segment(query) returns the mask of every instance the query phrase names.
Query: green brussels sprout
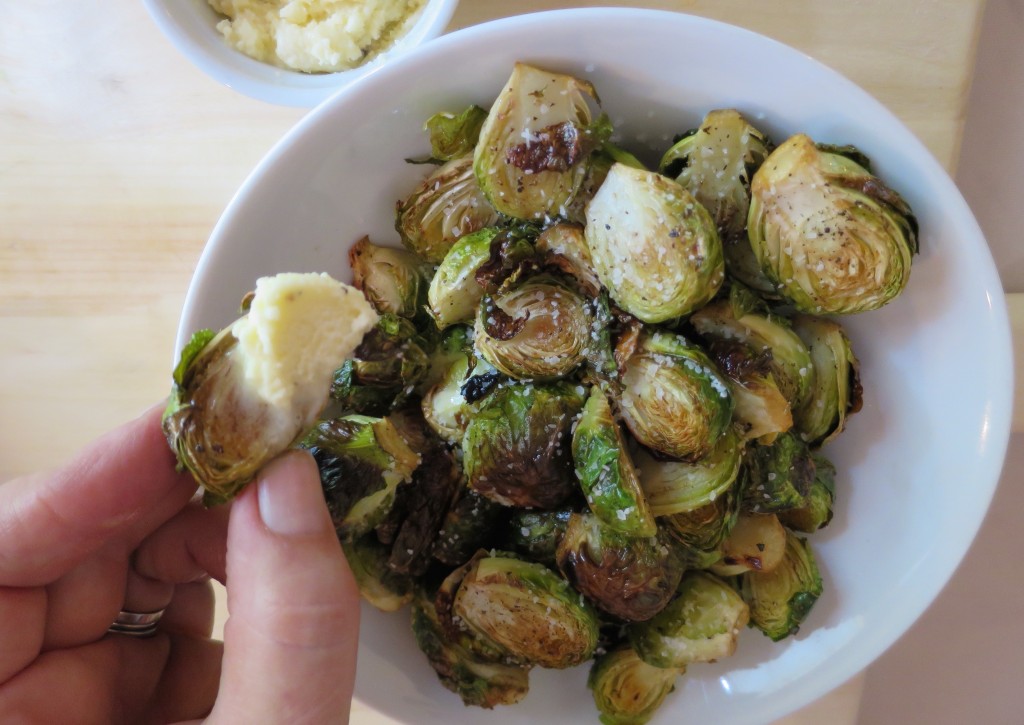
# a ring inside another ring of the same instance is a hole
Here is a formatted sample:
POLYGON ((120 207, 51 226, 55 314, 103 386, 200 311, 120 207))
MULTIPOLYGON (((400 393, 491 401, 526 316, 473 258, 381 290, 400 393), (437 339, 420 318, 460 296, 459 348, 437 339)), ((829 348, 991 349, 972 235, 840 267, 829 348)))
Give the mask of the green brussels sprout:
POLYGON ((762 273, 745 234, 750 198, 750 180, 773 148, 771 141, 735 109, 709 111, 699 128, 687 133, 666 152, 659 163, 659 171, 673 178, 685 188, 709 211, 717 226, 722 243, 727 274, 763 293, 774 295, 774 286, 762 273))
POLYGON ((394 502, 396 489, 402 482, 410 479, 420 462, 420 455, 411 449, 390 420, 350 414, 344 417, 322 421, 303 439, 302 446, 311 452, 318 465, 325 496, 334 526, 342 539, 354 539, 370 531, 386 516, 394 502))
POLYGON ((626 363, 622 379, 623 389, 620 402, 620 410, 624 421, 635 438, 642 444, 669 457, 696 461, 709 453, 729 427, 734 404, 725 381, 706 354, 681 336, 664 332, 642 334, 635 351, 626 363))
POLYGON ((500 217, 478 187, 473 171, 472 156, 468 155, 450 161, 436 169, 419 183, 407 199, 397 203, 395 226, 403 246, 433 265, 440 263, 459 240, 477 231, 492 226, 500 217))
POLYGON ((605 393, 596 384, 591 390, 573 434, 572 451, 576 472, 591 511, 609 528, 622 533, 639 537, 650 537, 656 535, 657 527, 618 424, 615 420, 605 393))
POLYGON ((721 559, 709 568, 716 575, 725 577, 738 575, 747 571, 770 572, 781 563, 785 552, 786 532, 778 517, 773 514, 757 514, 741 513, 732 529, 721 545, 721 559))
POLYGON ((624 621, 635 622, 648 620, 662 610, 673 596, 683 574, 684 565, 671 542, 664 537, 627 535, 609 528, 593 514, 574 514, 570 516, 566 531, 556 551, 556 561, 558 568, 573 587, 592 601, 602 610, 624 621))
POLYGON ((424 652, 444 687, 460 696, 464 704, 490 709, 497 705, 511 705, 523 699, 528 691, 529 669, 484 657, 466 647, 467 634, 451 638, 442 626, 433 602, 422 592, 414 598, 412 609, 412 629, 418 646, 424 652))
POLYGON ((643 661, 632 647, 624 644, 595 658, 588 676, 588 687, 591 691, 603 725, 645 725, 660 707, 668 694, 673 691, 677 678, 685 672, 685 668, 664 668, 652 666, 643 661))
POLYGON ((583 362, 591 339, 592 322, 585 300, 570 289, 553 278, 540 275, 493 297, 483 297, 475 323, 475 346, 478 353, 499 371, 512 378, 548 381, 566 376, 583 362))
POLYGON ((811 454, 815 465, 815 472, 806 503, 803 507, 783 511, 778 514, 780 520, 787 528, 805 533, 812 533, 826 526, 832 519, 835 494, 835 466, 821 454, 815 452, 811 454))
POLYGON ((550 511, 541 511, 522 509, 513 509, 509 519, 509 543, 512 548, 526 557, 552 567, 556 567, 555 553, 568 525, 569 519, 574 512, 569 508, 550 511))
POLYGON ((350 249, 349 258, 353 274, 353 286, 360 290, 379 313, 396 315, 407 318, 414 318, 420 315, 426 302, 426 292, 433 270, 418 257, 408 251, 375 245, 367 237, 363 237, 350 249))
POLYGON ((571 456, 570 429, 574 419, 583 407, 586 391, 583 387, 560 382, 540 385, 511 382, 498 388, 482 401, 467 427, 463 442, 463 466, 469 485, 483 495, 504 505, 548 509, 556 508, 577 489, 571 456))
POLYGON ((724 280, 724 263, 721 243, 714 222, 706 210, 678 183, 659 174, 615 163, 587 208, 585 237, 597 275, 618 306, 644 322, 659 323, 685 316, 712 299, 724 280))
POLYGON ((722 436, 709 454, 694 462, 660 460, 642 450, 637 453, 636 462, 644 495, 654 516, 663 516, 696 510, 714 501, 733 487, 741 468, 743 447, 735 430, 730 427, 722 436))
POLYGON ((686 573, 679 584, 677 596, 659 613, 649 621, 631 624, 628 628, 629 641, 642 660, 655 667, 684 667, 693 663, 717 661, 734 653, 739 633, 749 622, 750 610, 747 604, 734 589, 717 577, 704 572, 691 571, 686 573))
POLYGON ((819 147, 807 136, 799 133, 777 147, 755 174, 751 184, 752 197, 748 217, 748 236, 762 271, 797 309, 813 314, 845 314, 877 309, 895 298, 908 283, 913 254, 917 252, 917 223, 908 204, 853 157, 832 147, 819 147))
POLYGON ((801 407, 794 411, 796 429, 804 440, 815 446, 823 445, 831 440, 845 428, 847 417, 860 410, 862 390, 859 378, 859 363, 853 352, 850 342, 840 325, 836 321, 805 315, 798 315, 793 318, 793 329, 809 349, 814 369, 814 383, 808 396, 801 407))
POLYGON ((481 128, 487 116, 487 111, 477 105, 471 105, 458 115, 447 112, 436 113, 426 121, 425 128, 429 133, 433 159, 447 161, 471 154, 477 142, 481 128))
POLYGON ((373 533, 356 539, 342 540, 342 548, 361 594, 371 605, 382 611, 391 612, 396 611, 412 600, 414 586, 412 578, 404 574, 393 572, 388 566, 389 548, 377 540, 373 533))
POLYGON ((491 242, 499 233, 500 229, 489 227, 471 233, 459 239, 445 255, 429 285, 428 294, 428 309, 438 328, 443 329, 451 325, 472 321, 485 291, 477 280, 477 270, 491 258, 491 242))
POLYGON ((767 362, 778 388, 793 409, 799 407, 809 397, 814 381, 814 369, 809 350, 797 334, 792 330, 788 320, 775 314, 742 308, 737 304, 735 296, 731 294, 729 300, 720 300, 706 306, 691 316, 690 321, 699 334, 710 341, 723 339, 748 346, 751 355, 755 357, 770 350, 767 362))
POLYGON ((721 544, 734 526, 739 514, 742 492, 745 487, 745 472, 741 469, 740 475, 731 487, 711 502, 691 511, 669 515, 659 518, 659 524, 682 548, 684 559, 689 567, 701 569, 711 566, 721 558, 721 544))
POLYGON ((169 447, 174 452, 179 470, 188 470, 203 490, 203 504, 211 506, 229 501, 272 459, 294 445, 312 427, 328 403, 332 370, 349 355, 378 318, 360 292, 323 274, 282 274, 257 280, 256 291, 243 301, 243 316, 218 333, 205 329, 194 334, 183 350, 172 374, 172 389, 161 422, 169 447))
POLYGON ((601 283, 594 270, 592 258, 586 244, 583 227, 578 224, 563 222, 549 226, 540 233, 537 239, 536 246, 538 253, 542 255, 545 266, 552 267, 571 277, 585 294, 594 298, 601 292, 601 283))
POLYGON ((605 118, 593 123, 588 99, 596 99, 596 92, 591 84, 568 75, 550 72, 521 63, 516 63, 510 78, 491 108, 474 151, 474 170, 480 188, 493 207, 503 214, 517 219, 538 219, 565 215, 565 208, 573 199, 583 184, 590 154, 611 133, 605 118))
POLYGON ((507 515, 507 508, 482 496, 472 489, 462 486, 459 490, 457 501, 448 509, 434 543, 432 552, 435 559, 449 566, 460 566, 469 561, 475 552, 484 547, 496 538, 496 531, 503 517, 507 515))
POLYGON ((791 532, 787 532, 785 554, 781 563, 770 573, 751 571, 740 576, 739 590, 743 598, 750 606, 750 622, 775 642, 796 633, 823 591, 823 583, 809 543, 791 532))
POLYGON ((601 146, 591 154, 583 184, 571 202, 567 205, 565 217, 568 221, 582 226, 586 224, 586 208, 604 181, 611 167, 617 162, 638 169, 646 170, 647 167, 632 154, 609 141, 605 141, 601 146))
POLYGON ((514 658, 543 667, 560 669, 578 665, 592 656, 598 640, 600 623, 596 611, 560 576, 541 564, 503 556, 485 556, 474 561, 463 577, 453 600, 453 613, 470 631, 495 645, 514 658))
POLYGON ((755 445, 748 449, 745 464, 749 476, 744 494, 742 506, 744 510, 755 513, 774 513, 805 507, 815 474, 815 462, 806 444, 791 431, 780 435, 770 446, 755 445))
POLYGON ((461 442, 470 415, 470 406, 461 390, 470 376, 484 373, 490 366, 473 357, 472 327, 459 325, 448 328, 444 333, 440 343, 431 358, 431 368, 422 386, 424 390, 421 400, 421 410, 427 424, 445 441, 455 444, 461 442))

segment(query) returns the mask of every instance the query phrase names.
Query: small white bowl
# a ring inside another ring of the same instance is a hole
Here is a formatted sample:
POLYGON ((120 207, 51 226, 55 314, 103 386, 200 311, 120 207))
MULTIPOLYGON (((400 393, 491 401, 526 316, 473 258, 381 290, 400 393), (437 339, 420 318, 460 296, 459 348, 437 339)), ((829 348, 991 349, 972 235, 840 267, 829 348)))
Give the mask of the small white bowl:
MULTIPOLYGON (((518 59, 592 80, 626 147, 656 159, 675 133, 694 127, 711 108, 738 107, 776 140, 801 131, 824 143, 854 143, 870 157, 878 174, 908 199, 921 223, 921 246, 905 293, 881 310, 842 318, 860 358, 865 405, 825 453, 838 465, 836 517, 827 528, 811 536, 827 588, 798 635, 774 644, 754 629, 741 633, 736 656, 690 668, 651 723, 763 724, 802 707, 857 674, 903 634, 945 585, 972 542, 996 488, 1009 436, 1012 389, 1012 352, 1004 296, 986 242, 962 196, 941 166, 901 122, 862 89, 802 53, 753 33, 705 19, 667 12, 589 8, 516 17, 445 35, 346 89, 305 117, 263 160, 235 196, 210 238, 190 288, 178 335, 178 349, 197 328, 225 326, 257 277, 284 271, 323 271, 351 280, 346 249, 365 233, 378 243, 397 244, 393 207, 426 172, 403 159, 423 155, 430 147, 422 123, 433 112, 491 105, 518 59)), ((522 703, 488 712, 464 707, 458 697, 444 689, 413 641, 407 613, 384 614, 364 606, 356 691, 360 698, 393 719, 422 725, 473 722, 487 725, 594 724, 598 717, 586 683, 587 668, 532 671, 529 694, 522 703)))
POLYGON ((277 67, 251 58, 231 47, 216 29, 216 25, 223 18, 212 9, 206 0, 142 0, 145 6, 160 29, 176 48, 198 68, 220 83, 251 97, 274 104, 301 107, 313 107, 342 87, 372 72, 391 60, 438 36, 444 31, 458 4, 458 0, 427 0, 412 28, 391 47, 367 63, 352 70, 319 74, 304 73, 277 67))

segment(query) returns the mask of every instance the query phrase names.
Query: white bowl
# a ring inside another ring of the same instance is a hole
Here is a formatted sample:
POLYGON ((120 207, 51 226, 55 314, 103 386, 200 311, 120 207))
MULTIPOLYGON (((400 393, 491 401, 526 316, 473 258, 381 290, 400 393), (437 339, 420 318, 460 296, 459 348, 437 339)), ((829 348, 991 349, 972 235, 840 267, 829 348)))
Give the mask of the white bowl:
MULTIPOLYGON (((257 277, 283 271, 327 271, 348 279, 346 248, 365 233, 379 243, 398 243, 393 227, 394 201, 405 196, 424 171, 403 161, 429 150, 421 124, 434 111, 490 104, 518 59, 592 79, 624 140, 645 153, 665 148, 672 134, 696 126, 707 109, 735 105, 779 140, 800 130, 823 142, 856 144, 872 158, 879 175, 907 197, 921 222, 921 246, 906 293, 884 309, 844 319, 863 366, 864 408, 827 452, 839 467, 837 514, 830 526, 813 537, 827 589, 798 635, 775 645, 753 629, 741 634, 737 655, 717 663, 691 667, 654 720, 658 723, 760 723, 780 717, 832 690, 872 662, 918 618, 948 580, 976 534, 996 485, 1009 435, 1012 378, 1010 336, 1001 287, 985 241, 970 211, 947 174, 908 129, 863 90, 799 52, 752 33, 704 19, 656 11, 589 9, 518 17, 447 35, 344 90, 304 119, 269 153, 238 192, 215 229, 196 271, 179 329, 178 348, 195 328, 226 325, 257 277)), ((596 723, 596 712, 585 686, 586 666, 567 671, 534 670, 525 702, 491 712, 468 710, 440 684, 411 639, 405 613, 386 615, 365 608, 356 693, 361 699, 394 719, 418 723, 596 723)))
POLYGON ((458 4, 458 0, 427 0, 414 26, 389 49, 369 62, 352 70, 333 73, 311 74, 280 68, 251 58, 231 47, 214 27, 222 17, 211 8, 206 0, 142 0, 155 22, 171 43, 197 67, 218 82, 253 98, 280 105, 304 107, 313 107, 342 87, 373 72, 387 62, 436 37, 444 31, 458 4))

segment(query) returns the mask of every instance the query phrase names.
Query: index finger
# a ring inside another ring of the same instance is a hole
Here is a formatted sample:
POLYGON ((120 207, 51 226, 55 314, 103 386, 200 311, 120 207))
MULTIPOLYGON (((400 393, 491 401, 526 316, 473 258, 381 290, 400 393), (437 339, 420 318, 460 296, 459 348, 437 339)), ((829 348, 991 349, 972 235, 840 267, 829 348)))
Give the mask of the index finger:
POLYGON ((51 582, 105 544, 121 540, 131 549, 147 533, 167 520, 190 499, 197 486, 188 474, 175 471, 175 458, 164 437, 160 422, 162 406, 154 406, 140 417, 104 435, 78 454, 69 464, 51 473, 29 475, 0 485, 0 586, 36 586, 51 582))

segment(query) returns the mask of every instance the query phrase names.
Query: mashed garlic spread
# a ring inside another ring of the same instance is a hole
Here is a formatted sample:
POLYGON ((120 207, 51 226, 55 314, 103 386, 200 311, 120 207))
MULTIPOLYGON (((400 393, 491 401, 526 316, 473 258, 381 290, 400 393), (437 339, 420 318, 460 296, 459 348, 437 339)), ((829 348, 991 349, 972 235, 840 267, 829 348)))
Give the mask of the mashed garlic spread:
POLYGON ((259 279, 248 314, 234 323, 232 333, 238 340, 237 351, 242 361, 241 370, 247 387, 270 405, 282 410, 313 406, 315 414, 326 400, 333 373, 344 359, 348 358, 377 320, 376 314, 361 292, 324 274, 285 273, 259 279))
POLYGON ((333 72, 351 69, 364 63, 388 48, 415 24, 425 0, 208 0, 210 7, 227 18, 218 22, 217 29, 234 48, 258 60, 278 66, 306 72, 333 72))

